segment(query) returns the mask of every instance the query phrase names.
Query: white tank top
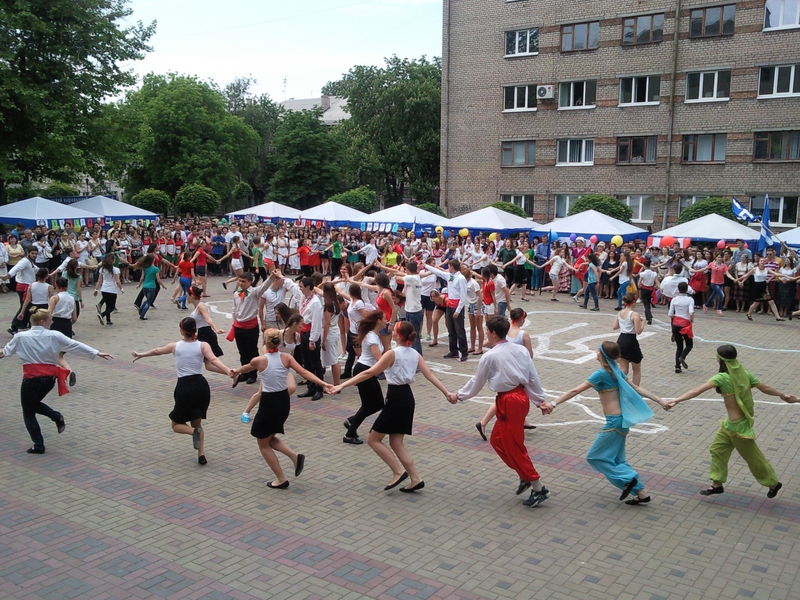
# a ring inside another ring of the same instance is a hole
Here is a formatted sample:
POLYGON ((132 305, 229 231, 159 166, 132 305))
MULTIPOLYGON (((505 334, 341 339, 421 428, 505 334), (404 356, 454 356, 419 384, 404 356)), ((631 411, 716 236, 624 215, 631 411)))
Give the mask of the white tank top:
POLYGON ((200 341, 187 342, 183 341, 178 341, 176 345, 174 353, 177 377, 181 377, 202 374, 204 359, 200 341))
POLYGON ((49 301, 49 284, 45 282, 35 282, 30 285, 31 295, 31 303, 35 305, 47 305, 49 301))
POLYGON ((382 354, 382 344, 378 335, 374 332, 370 330, 364 337, 361 344, 361 353, 357 362, 366 366, 370 367, 375 365, 377 361, 374 357, 370 349, 370 346, 377 345, 382 354))
POLYGON ((523 340, 524 331, 520 329, 517 334, 517 335, 513 337, 511 336, 507 336, 507 341, 510 342, 520 345, 524 345, 523 340))
POLYGON ((287 389, 287 378, 288 368, 284 366, 281 356, 281 352, 275 352, 264 355, 267 360, 267 366, 261 373, 261 388, 263 392, 279 392, 287 389))
POLYGON ((631 317, 633 311, 629 310, 627 316, 623 318, 621 314, 617 314, 617 321, 619 325, 619 329, 620 333, 627 334, 635 334, 635 329, 633 321, 631 317))
POLYGON ((190 316, 196 321, 196 325, 198 330, 203 327, 209 326, 209 324, 202 316, 196 307, 190 316))
POLYGON ((75 306, 75 300, 67 291, 57 293, 58 299, 52 315, 55 318, 71 318, 73 314, 75 306))
POLYGON ((415 378, 415 374, 418 366, 420 355, 413 347, 403 346, 399 346, 394 349, 395 357, 393 365, 385 371, 386 380, 389 385, 403 385, 412 383, 415 378))
MULTIPOLYGON (((281 330, 281 340, 280 351, 292 355, 297 345, 297 342, 286 342, 286 334, 287 330, 281 330)), ((290 339, 296 339, 290 332, 290 339)))
POLYGON ((756 267, 754 271, 753 277, 755 282, 763 282, 767 280, 768 273, 768 269, 763 269, 756 267))

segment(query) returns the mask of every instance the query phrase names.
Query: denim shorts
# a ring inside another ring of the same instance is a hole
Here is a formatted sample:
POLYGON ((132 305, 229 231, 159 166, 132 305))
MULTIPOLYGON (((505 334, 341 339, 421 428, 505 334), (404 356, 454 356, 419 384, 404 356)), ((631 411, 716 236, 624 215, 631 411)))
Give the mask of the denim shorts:
POLYGON ((476 303, 472 303, 468 305, 467 314, 471 315, 475 315, 479 314, 479 305, 476 301, 476 303))

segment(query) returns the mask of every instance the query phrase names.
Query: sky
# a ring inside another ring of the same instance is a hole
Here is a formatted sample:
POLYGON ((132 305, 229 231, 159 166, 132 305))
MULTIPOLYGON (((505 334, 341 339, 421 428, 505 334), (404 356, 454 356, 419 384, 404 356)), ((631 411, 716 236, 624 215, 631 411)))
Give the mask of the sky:
POLYGON ((222 88, 237 77, 248 76, 256 80, 253 92, 269 94, 273 100, 318 97, 324 83, 338 79, 354 65, 383 65, 383 58, 395 54, 402 58, 411 58, 441 56, 442 18, 442 0, 306 0, 299 2, 278 0, 128 0, 133 13, 128 21, 157 22, 156 34, 149 41, 154 50, 143 59, 130 65, 136 74, 175 72, 214 81, 222 88))

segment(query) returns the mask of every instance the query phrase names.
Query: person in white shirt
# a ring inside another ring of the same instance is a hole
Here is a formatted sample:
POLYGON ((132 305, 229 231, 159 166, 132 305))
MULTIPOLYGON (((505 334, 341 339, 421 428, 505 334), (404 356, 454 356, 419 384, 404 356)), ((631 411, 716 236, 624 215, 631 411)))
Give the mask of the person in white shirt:
POLYGON ((461 271, 467 282, 467 311, 469 319, 470 329, 470 333, 468 353, 482 355, 484 338, 483 329, 483 315, 481 297, 482 288, 480 283, 475 279, 473 271, 467 266, 462 264, 461 271), (476 349, 476 337, 478 345, 476 349))
POLYGON ((0 359, 16 354, 23 361, 23 380, 21 388, 21 401, 24 423, 34 445, 26 451, 31 454, 41 454, 45 452, 44 439, 35 415, 40 414, 49 418, 56 424, 59 434, 65 430, 64 416, 42 402, 58 381, 58 395, 69 393, 66 381, 70 372, 60 365, 64 353, 72 352, 92 358, 96 356, 106 359, 113 358, 110 354, 104 353, 82 343, 69 338, 60 332, 47 329, 51 324, 51 315, 48 310, 36 308, 31 313, 32 328, 28 331, 19 333, 12 338, 0 352, 0 359))
POLYGON ((413 346, 418 353, 422 354, 421 341, 421 332, 424 316, 422 300, 422 295, 423 287, 422 280, 418 272, 418 263, 411 259, 406 265, 406 274, 399 270, 393 269, 388 267, 384 267, 387 271, 403 276, 403 293, 405 297, 405 302, 404 306, 406 320, 412 324, 417 335, 414 341, 413 346))
MULTIPOLYGON (((16 291, 19 297, 19 306, 22 308, 30 285, 36 282, 36 269, 34 265, 38 252, 35 248, 31 246, 26 255, 21 258, 8 272, 2 279, 7 280, 14 278, 15 280, 16 291)), ((29 327, 28 313, 23 314, 23 320, 18 320, 16 312, 12 319, 11 326, 7 331, 13 335, 20 329, 25 329, 29 327)))
POLYGON ((531 460, 524 441, 524 423, 532 402, 541 408, 543 415, 552 411, 552 405, 545 402, 545 397, 538 374, 528 351, 524 346, 508 342, 506 337, 511 324, 505 317, 494 315, 486 319, 487 344, 492 348, 482 356, 474 376, 450 399, 465 400, 478 394, 486 383, 496 394, 497 421, 492 431, 490 442, 500 458, 519 475, 520 482, 515 493, 519 494, 532 487, 530 497, 522 503, 528 506, 535 506, 545 501, 549 495, 549 490, 542 485, 540 477, 531 460))
MULTIPOLYGON (((238 289, 234 292, 233 301, 233 325, 227 337, 228 341, 235 341, 240 355, 240 364, 245 365, 258 355, 258 346, 260 329, 258 311, 260 298, 270 283, 269 279, 256 288, 252 287, 254 276, 251 272, 243 272, 238 279, 238 289)), ((240 374, 240 381, 245 381, 249 384, 254 384, 257 380, 257 375, 253 373, 247 376, 240 374)))
MULTIPOLYGON (((299 311, 304 320, 304 324, 301 330, 301 363, 303 367, 321 379, 323 375, 323 370, 321 362, 321 340, 323 329, 323 304, 320 298, 316 293, 313 280, 309 277, 303 277, 300 282, 299 293, 295 291, 299 311)), ((307 392, 298 395, 299 398, 309 397, 314 401, 321 399, 323 394, 323 388, 309 380, 307 392)))
POLYGON ((682 373, 682 368, 688 368, 685 358, 691 351, 693 347, 693 341, 694 299, 687 295, 689 286, 685 280, 677 284, 677 295, 672 298, 667 315, 671 318, 672 336, 673 340, 676 344, 675 367, 675 373, 682 373))
MULTIPOLYGON (((426 270, 447 281, 447 306, 445 314, 449 340, 449 352, 443 358, 460 358, 463 363, 468 357, 468 347, 465 326, 464 314, 467 300, 467 283, 460 271, 460 261, 452 258, 448 263, 448 272, 431 265, 426 265, 426 270)), ((422 275, 427 275, 424 270, 422 275)))
POLYGON ((104 257, 100 267, 98 280, 95 286, 94 295, 97 296, 99 290, 102 295, 102 302, 97 304, 97 316, 102 326, 105 318, 105 325, 112 325, 111 316, 115 309, 118 294, 124 293, 120 277, 120 269, 114 266, 114 255, 111 252, 104 257), (106 307, 101 311, 101 304, 106 307))
POLYGON ((358 250, 358 254, 359 253, 364 255, 364 264, 368 266, 373 264, 378 258, 380 254, 376 246, 375 245, 374 240, 371 236, 368 240, 366 245, 358 250))
POLYGON ((676 264, 671 267, 671 274, 663 278, 660 284, 660 289, 663 295, 668 298, 676 297, 679 293, 678 288, 681 282, 687 283, 687 293, 694 295, 694 290, 688 284, 688 278, 682 276, 683 266, 676 264))
POLYGON ((646 258, 643 263, 645 269, 640 272, 638 285, 643 306, 645 310, 645 317, 647 324, 652 324, 652 306, 654 297, 653 295, 658 284, 658 272, 653 268, 652 263, 650 258, 646 258))

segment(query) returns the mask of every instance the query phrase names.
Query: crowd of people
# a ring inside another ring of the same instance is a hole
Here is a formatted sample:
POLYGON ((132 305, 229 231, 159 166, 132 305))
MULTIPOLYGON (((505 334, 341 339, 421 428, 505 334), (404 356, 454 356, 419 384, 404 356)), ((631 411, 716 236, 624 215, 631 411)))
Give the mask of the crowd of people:
POLYGON ((99 325, 109 327, 126 284, 136 284, 138 318, 144 322, 163 289, 177 310, 193 310, 180 321, 182 340, 133 354, 135 361, 148 356, 174 354, 178 379, 170 418, 174 432, 191 435, 200 465, 207 464, 203 423, 211 399, 203 368, 231 377, 234 385, 256 383, 261 373, 260 390, 250 396, 241 420, 259 406, 250 430, 275 478, 268 487, 283 490, 290 484, 275 452, 288 456, 298 477, 306 461, 281 438, 297 384, 293 372, 300 374, 308 388, 297 397, 316 401, 354 385, 360 396, 360 409, 344 421, 344 444, 361 445, 359 429, 368 416, 379 412, 366 441, 392 471, 386 491, 410 480, 401 492, 418 492, 425 484, 403 440, 412 433, 415 402, 412 386, 418 372, 432 383, 451 404, 472 397, 486 385, 498 395, 494 404, 476 427, 481 435, 496 416, 489 440, 501 459, 519 475, 518 494, 531 489, 526 506, 536 506, 549 497, 523 441, 531 402, 548 415, 559 404, 592 387, 598 392, 607 421, 586 459, 621 490, 620 499, 634 505, 650 501, 642 481, 625 459, 624 439, 630 427, 653 416, 641 398, 648 398, 666 409, 714 386, 724 397, 728 416, 712 447, 712 486, 702 493, 721 494, 730 450, 736 447, 773 498, 781 484, 753 440, 751 387, 794 403, 798 399, 761 383, 738 364, 735 348, 723 346, 718 351, 722 375, 669 403, 641 387, 643 357, 637 337, 653 320, 655 307, 665 303, 676 348, 675 371, 681 373, 692 345, 695 308, 743 312, 771 314, 779 321, 797 316, 797 253, 786 247, 757 256, 739 239, 735 248, 647 248, 645 243, 610 244, 577 238, 573 241, 462 235, 445 231, 378 233, 351 229, 333 230, 282 223, 228 223, 197 219, 105 230, 100 228, 70 233, 16 228, 0 246, 0 277, 19 294, 19 305, 8 330, 14 336, 0 355, 18 354, 25 364, 22 392, 23 415, 37 454, 46 451, 35 414, 50 417, 62 432, 65 418, 41 402, 58 381, 60 394, 76 383, 76 375, 65 359, 67 352, 111 357, 72 339, 87 288, 92 288, 99 325), (617 299, 613 328, 620 330, 617 342, 604 342, 597 354, 600 368, 584 383, 552 402, 541 389, 523 305, 546 291, 556 303, 564 292, 581 308, 600 311, 600 297, 617 299), (447 359, 466 361, 470 355, 481 357, 474 375, 459 391, 450 391, 422 358, 439 344, 442 316, 447 334, 447 359), (214 323, 207 303, 209 275, 219 276, 232 304, 233 323, 228 331, 214 323), (239 366, 226 366, 218 334, 236 345, 239 366))

